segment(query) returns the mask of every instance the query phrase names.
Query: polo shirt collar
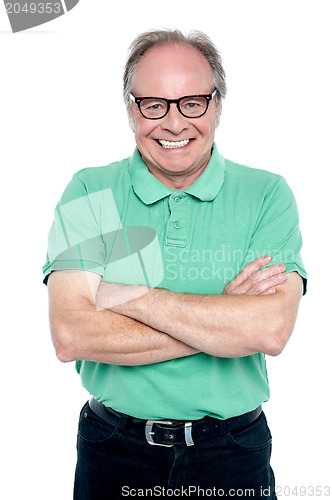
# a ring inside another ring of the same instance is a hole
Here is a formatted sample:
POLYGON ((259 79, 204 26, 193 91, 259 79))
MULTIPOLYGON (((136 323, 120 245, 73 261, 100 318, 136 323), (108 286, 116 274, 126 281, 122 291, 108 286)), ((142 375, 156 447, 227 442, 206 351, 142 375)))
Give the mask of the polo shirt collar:
MULTIPOLYGON (((150 173, 139 152, 138 148, 136 148, 132 157, 130 158, 129 171, 133 188, 137 196, 147 205, 154 203, 172 194, 174 191, 157 179, 154 175, 150 173)), ((225 162, 223 157, 218 151, 216 144, 214 142, 210 160, 207 166, 203 172, 191 186, 182 191, 187 193, 203 201, 212 201, 217 195, 223 185, 225 168, 225 162)))
POLYGON ((196 180, 193 184, 184 191, 194 196, 202 201, 212 201, 216 197, 222 186, 224 181, 225 167, 225 161, 222 155, 218 151, 216 144, 214 143, 213 145, 211 158, 207 166, 201 175, 196 180))

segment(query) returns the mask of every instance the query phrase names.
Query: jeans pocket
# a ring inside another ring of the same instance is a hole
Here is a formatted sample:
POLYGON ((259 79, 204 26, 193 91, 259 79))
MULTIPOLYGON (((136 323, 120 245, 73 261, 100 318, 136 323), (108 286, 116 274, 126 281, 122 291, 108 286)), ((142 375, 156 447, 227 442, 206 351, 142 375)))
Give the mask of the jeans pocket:
POLYGON ((251 452, 264 450, 270 447, 271 449, 272 436, 266 420, 265 414, 262 412, 260 416, 253 422, 247 426, 227 433, 227 438, 228 442, 231 446, 241 450, 251 452))
POLYGON ((78 428, 78 437, 84 442, 88 444, 105 444, 112 440, 116 435, 119 430, 115 427, 109 424, 97 416, 90 408, 87 402, 82 409, 80 415, 79 423, 78 428))

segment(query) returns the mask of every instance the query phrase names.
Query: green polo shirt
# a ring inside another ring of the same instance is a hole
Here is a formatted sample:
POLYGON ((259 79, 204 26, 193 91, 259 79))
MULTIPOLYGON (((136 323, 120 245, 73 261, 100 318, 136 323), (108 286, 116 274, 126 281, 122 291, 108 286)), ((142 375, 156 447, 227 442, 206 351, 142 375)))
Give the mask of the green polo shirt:
MULTIPOLYGON (((297 271, 306 280, 306 274, 300 254, 302 244, 296 203, 292 192, 283 177, 275 174, 237 164, 223 158, 214 144, 210 161, 200 177, 186 190, 171 190, 149 172, 137 149, 131 158, 102 167, 84 169, 74 175, 56 208, 54 222, 50 232, 47 260, 43 268, 45 283, 51 270, 81 269, 99 273, 104 281, 127 284, 145 284, 182 293, 201 294, 222 294, 225 286, 234 279, 244 266, 258 257, 268 254, 273 255, 272 263, 285 263, 287 272, 297 271)), ((76 368, 81 377, 83 386, 100 401, 118 411, 143 419, 170 419, 190 420, 199 419, 207 415, 223 419, 250 411, 269 398, 269 387, 264 354, 259 353, 241 358, 221 358, 201 353, 189 357, 143 366, 123 366, 84 361, 76 361, 76 368)))

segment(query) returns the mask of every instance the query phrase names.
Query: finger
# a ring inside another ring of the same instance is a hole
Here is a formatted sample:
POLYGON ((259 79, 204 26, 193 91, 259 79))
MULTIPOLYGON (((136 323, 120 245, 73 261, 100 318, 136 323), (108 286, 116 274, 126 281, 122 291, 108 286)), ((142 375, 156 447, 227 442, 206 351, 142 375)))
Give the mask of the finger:
MULTIPOLYGON (((286 267, 284 264, 274 265, 268 267, 264 269, 260 269, 259 271, 255 271, 250 275, 249 275, 247 279, 237 286, 236 289, 232 288, 231 293, 244 294, 249 292, 249 290, 253 287, 253 293, 256 294, 256 290, 259 290, 260 282, 264 281, 275 276, 277 276, 285 272, 286 267)), ((277 278, 276 284, 280 283, 277 278)))
POLYGON ((270 282, 266 280, 272 280, 271 283, 274 284, 279 284, 284 281, 282 277, 286 271, 286 267, 285 264, 273 265, 255 272, 248 277, 243 283, 240 287, 242 293, 247 293, 253 287, 254 291, 259 290, 263 287, 265 290, 265 284, 270 282))
POLYGON ((260 294, 261 295, 268 295, 272 294, 276 292, 276 288, 275 287, 271 287, 269 288, 265 291, 260 294))
POLYGON ((263 281, 264 280, 280 274, 285 272, 286 268, 287 267, 283 264, 278 264, 280 265, 272 265, 268 267, 255 272, 249 276, 248 280, 249 279, 253 282, 263 281))
POLYGON ((228 293, 232 291, 237 287, 243 284, 245 280, 247 280, 249 276, 256 272, 263 267, 268 264, 271 260, 271 256, 268 255, 263 257, 258 258, 254 261, 243 268, 236 278, 229 283, 226 288, 228 293))
POLYGON ((271 288, 275 288, 276 286, 280 285, 286 281, 287 280, 287 276, 285 273, 281 273, 264 280, 253 283, 251 288, 248 289, 245 293, 248 295, 260 295, 264 293, 271 288))

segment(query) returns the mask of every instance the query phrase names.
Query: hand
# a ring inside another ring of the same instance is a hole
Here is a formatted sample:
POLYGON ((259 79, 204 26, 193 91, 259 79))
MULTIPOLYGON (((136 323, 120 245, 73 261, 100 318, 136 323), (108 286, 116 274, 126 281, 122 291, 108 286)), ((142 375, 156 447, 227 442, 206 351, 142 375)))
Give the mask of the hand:
POLYGON ((286 268, 284 264, 270 266, 264 269, 260 269, 267 265, 271 260, 271 256, 266 256, 257 259, 244 267, 237 277, 226 286, 223 293, 225 295, 239 295, 243 294, 248 295, 268 295, 276 292, 276 287, 286 281, 287 277, 285 273, 286 268))

